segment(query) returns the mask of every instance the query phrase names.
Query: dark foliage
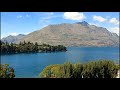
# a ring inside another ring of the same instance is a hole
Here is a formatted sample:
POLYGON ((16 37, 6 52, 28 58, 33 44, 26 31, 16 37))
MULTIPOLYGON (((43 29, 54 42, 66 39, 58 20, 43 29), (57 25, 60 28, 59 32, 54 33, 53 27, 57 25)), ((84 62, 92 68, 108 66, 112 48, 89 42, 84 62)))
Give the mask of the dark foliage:
POLYGON ((41 72, 39 76, 41 77, 52 78, 116 78, 119 67, 118 69, 118 64, 117 66, 114 62, 107 60, 101 60, 99 61, 86 63, 84 64, 79 63, 75 64, 67 63, 59 65, 52 65, 48 66, 41 72), (48 75, 48 72, 52 72, 50 73, 48 75))
POLYGON ((1 54, 7 54, 22 53, 27 53, 42 52, 55 52, 62 51, 66 51, 66 47, 65 47, 62 45, 54 46, 50 46, 52 45, 46 44, 38 45, 37 41, 35 44, 30 42, 27 42, 23 41, 25 42, 21 42, 18 44, 14 44, 12 43, 10 44, 6 42, 6 43, 0 41, 1 50, 1 54))
POLYGON ((0 64, 0 78, 14 78, 15 77, 14 70, 11 66, 10 68, 8 64, 0 64))

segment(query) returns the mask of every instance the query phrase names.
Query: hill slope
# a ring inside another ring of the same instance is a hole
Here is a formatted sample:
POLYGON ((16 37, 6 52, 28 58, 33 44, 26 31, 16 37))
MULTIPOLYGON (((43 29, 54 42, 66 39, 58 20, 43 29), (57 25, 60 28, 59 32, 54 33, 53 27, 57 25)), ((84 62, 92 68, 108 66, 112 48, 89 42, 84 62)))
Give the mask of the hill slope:
POLYGON ((16 36, 13 36, 11 35, 1 39, 3 40, 1 41, 11 43, 15 43, 20 39, 24 37, 26 35, 20 34, 16 36))
POLYGON ((72 46, 118 46, 119 44, 119 36, 116 34, 109 32, 106 28, 94 26, 95 25, 89 25, 87 22, 83 21, 84 22, 79 22, 72 24, 63 23, 63 24, 52 25, 48 25, 48 26, 43 28, 40 30, 35 31, 29 34, 18 41, 18 42, 22 41, 26 40, 24 41, 29 41, 34 43, 37 42, 40 44, 43 43, 47 43, 53 45, 57 45, 61 44, 59 45, 72 46))

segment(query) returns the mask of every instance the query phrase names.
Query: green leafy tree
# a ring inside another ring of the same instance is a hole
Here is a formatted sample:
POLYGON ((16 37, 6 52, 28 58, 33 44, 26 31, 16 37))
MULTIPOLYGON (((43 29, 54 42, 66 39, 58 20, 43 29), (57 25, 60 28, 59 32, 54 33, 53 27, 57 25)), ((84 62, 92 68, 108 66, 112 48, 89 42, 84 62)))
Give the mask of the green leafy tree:
POLYGON ((73 69, 74 73, 73 71, 73 77, 76 78, 82 78, 83 65, 78 62, 78 64, 77 62, 74 66, 74 71, 73 69))
POLYGON ((117 75, 117 73, 119 69, 118 65, 117 65, 113 62, 109 60, 101 60, 99 61, 93 62, 89 62, 84 64, 80 64, 80 63, 73 64, 69 62, 59 65, 51 65, 46 67, 40 74, 40 76, 45 77, 46 77, 47 74, 47 78, 53 78, 51 77, 60 78, 115 78, 117 75), (48 71, 50 72, 52 73, 48 73, 48 71))
POLYGON ((9 67, 9 65, 7 64, 2 64, 4 65, 0 64, 0 78, 14 78, 15 77, 14 70, 13 68, 9 67))
POLYGON ((55 52, 62 51, 66 51, 64 48, 66 47, 62 48, 61 49, 61 45, 56 46, 52 46, 48 44, 46 44, 38 45, 37 41, 35 44, 30 42, 24 42, 26 41, 22 42, 21 42, 18 44, 10 43, 12 44, 6 43, 8 42, 5 43, 1 41, 0 42, 1 50, 1 54, 6 54, 21 53, 29 53, 40 52, 38 51, 43 52, 55 52))

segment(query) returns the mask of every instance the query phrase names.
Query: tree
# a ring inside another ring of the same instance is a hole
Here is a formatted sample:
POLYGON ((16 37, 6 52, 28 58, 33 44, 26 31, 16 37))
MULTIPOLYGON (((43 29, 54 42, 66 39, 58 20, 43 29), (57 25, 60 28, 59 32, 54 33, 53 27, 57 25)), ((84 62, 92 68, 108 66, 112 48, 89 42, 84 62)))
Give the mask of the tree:
POLYGON ((43 77, 47 75, 50 75, 46 78, 51 78, 51 76, 53 76, 57 78, 115 78, 117 76, 118 68, 119 68, 118 65, 117 65, 113 62, 109 60, 100 60, 100 61, 85 63, 86 64, 81 64, 79 63, 73 64, 69 62, 59 65, 52 65, 48 66, 41 72, 40 77, 42 74, 42 78, 43 77), (49 70, 49 74, 48 72, 49 70))
POLYGON ((26 43, 24 39, 23 45, 27 44, 26 43))
POLYGON ((77 62, 74 66, 73 74, 73 78, 82 78, 83 65, 78 62, 78 64, 77 62))
POLYGON ((22 42, 20 41, 19 45, 22 45, 22 42))
POLYGON ((59 49, 61 46, 62 45, 56 46, 52 46, 48 44, 38 45, 37 41, 35 44, 30 42, 25 42, 24 40, 23 44, 21 41, 19 44, 10 43, 12 44, 6 43, 8 42, 5 43, 1 41, 0 44, 1 42, 1 54, 6 54, 21 53, 27 53, 40 52, 38 51, 45 52, 50 52, 61 51, 65 51, 64 48, 66 47, 59 49))
POLYGON ((11 66, 10 68, 8 64, 2 64, 4 65, 0 64, 0 78, 14 78, 15 77, 14 70, 11 66))
POLYGON ((34 49, 35 52, 38 52, 39 48, 38 47, 38 43, 36 41, 34 49))

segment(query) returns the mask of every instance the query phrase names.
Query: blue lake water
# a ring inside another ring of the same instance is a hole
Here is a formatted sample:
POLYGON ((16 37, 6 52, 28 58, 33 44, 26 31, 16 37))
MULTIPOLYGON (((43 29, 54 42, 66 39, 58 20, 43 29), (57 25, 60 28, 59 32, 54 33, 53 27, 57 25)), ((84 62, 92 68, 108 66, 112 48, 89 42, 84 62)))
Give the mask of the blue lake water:
POLYGON ((1 63, 4 64, 8 64, 12 67, 14 68, 15 72, 16 78, 34 78, 38 77, 39 73, 48 65, 53 64, 63 64, 65 62, 69 61, 73 63, 79 62, 83 63, 96 60, 105 59, 112 60, 117 63, 119 63, 119 47, 68 47, 67 50, 69 51, 63 52, 47 53, 38 53, 22 54, 5 55, 1 55, 1 63))

